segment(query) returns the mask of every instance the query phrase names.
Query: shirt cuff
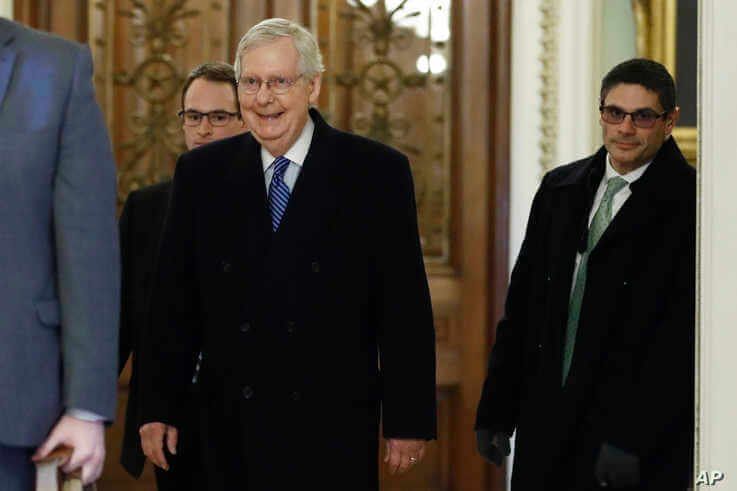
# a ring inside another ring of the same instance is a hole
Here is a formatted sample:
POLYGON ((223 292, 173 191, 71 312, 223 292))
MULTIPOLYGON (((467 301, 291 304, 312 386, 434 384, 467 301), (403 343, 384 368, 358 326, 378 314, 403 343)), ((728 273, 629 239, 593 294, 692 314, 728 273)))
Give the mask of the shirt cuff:
POLYGON ((89 411, 78 409, 71 408, 66 410, 65 414, 68 416, 85 421, 90 422, 101 422, 105 421, 105 418, 95 413, 89 411))

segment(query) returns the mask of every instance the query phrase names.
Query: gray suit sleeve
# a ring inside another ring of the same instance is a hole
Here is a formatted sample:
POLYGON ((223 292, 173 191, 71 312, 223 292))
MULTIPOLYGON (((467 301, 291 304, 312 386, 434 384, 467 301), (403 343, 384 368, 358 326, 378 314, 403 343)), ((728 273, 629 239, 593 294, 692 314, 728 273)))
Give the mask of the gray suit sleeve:
POLYGON ((53 199, 59 297, 61 305, 61 325, 63 373, 63 403, 65 407, 90 411, 112 421, 115 413, 117 368, 117 338, 119 307, 120 258, 115 215, 116 182, 114 162, 108 137, 101 112, 95 100, 92 78, 92 63, 89 49, 85 47, 77 52, 73 79, 68 93, 63 121, 59 136, 60 140, 53 199))

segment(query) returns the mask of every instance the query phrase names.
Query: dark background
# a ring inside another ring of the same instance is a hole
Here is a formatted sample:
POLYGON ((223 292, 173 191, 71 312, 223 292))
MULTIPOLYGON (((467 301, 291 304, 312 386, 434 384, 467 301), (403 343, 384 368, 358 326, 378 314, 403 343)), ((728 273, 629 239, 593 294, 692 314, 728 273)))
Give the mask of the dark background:
POLYGON ((677 104, 682 108, 679 123, 680 127, 696 126, 697 122, 697 51, 698 47, 697 30, 697 0, 679 0, 677 7, 676 58, 676 70, 677 104))

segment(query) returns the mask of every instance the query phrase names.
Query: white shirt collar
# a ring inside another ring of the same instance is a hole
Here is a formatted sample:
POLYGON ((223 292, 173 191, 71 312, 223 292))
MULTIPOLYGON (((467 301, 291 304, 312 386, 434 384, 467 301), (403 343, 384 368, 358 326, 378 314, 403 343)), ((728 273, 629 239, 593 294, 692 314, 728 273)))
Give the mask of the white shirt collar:
POLYGON ((604 182, 607 182, 610 178, 615 177, 620 177, 628 182, 630 185, 641 177, 652 162, 652 160, 632 171, 626 174, 622 175, 617 172, 613 167, 611 163, 611 158, 610 154, 607 154, 607 164, 605 168, 604 182))
MULTIPOLYGON (((309 150, 315 126, 309 115, 307 121, 298 138, 292 146, 284 155, 288 159, 292 162, 301 167, 303 164, 309 150)), ((271 166, 276 157, 271 154, 262 144, 261 149, 261 155, 264 172, 271 166)))

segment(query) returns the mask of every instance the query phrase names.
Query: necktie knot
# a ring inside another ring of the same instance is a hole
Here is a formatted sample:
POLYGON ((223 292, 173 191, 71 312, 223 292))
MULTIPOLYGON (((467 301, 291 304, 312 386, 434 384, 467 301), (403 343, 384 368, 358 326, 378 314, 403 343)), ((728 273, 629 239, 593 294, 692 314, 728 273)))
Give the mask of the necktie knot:
POLYGON ((626 180, 620 177, 616 176, 608 179, 606 188, 603 200, 609 200, 621 190, 629 184, 626 180))
POLYGON ((283 156, 280 156, 275 159, 273 164, 274 166, 274 176, 278 176, 283 178, 283 176, 290 163, 290 160, 283 156))

